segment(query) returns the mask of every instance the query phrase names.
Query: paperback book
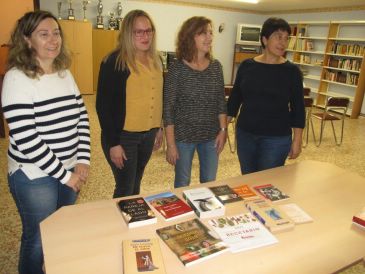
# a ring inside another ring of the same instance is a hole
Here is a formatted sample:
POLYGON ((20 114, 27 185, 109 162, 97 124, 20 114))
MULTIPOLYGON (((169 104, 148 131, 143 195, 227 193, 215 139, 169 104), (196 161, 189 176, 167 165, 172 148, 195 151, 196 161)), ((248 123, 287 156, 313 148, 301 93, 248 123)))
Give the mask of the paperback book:
POLYGON ((271 184, 264 184, 266 185, 262 185, 254 186, 254 189, 265 198, 268 199, 273 202, 285 200, 289 198, 289 196, 271 184))
POLYGON ((294 229, 294 222, 282 211, 267 200, 261 199, 257 199, 259 200, 247 201, 246 206, 255 217, 262 223, 272 232, 278 232, 290 230, 294 229))
POLYGON ((277 243, 278 241, 275 236, 268 231, 263 224, 262 224, 250 213, 246 213, 228 217, 221 217, 214 219, 209 220, 209 224, 213 229, 228 246, 233 253, 248 250, 265 246, 277 243))
POLYGON ((157 238, 152 238, 148 239, 123 240, 123 264, 124 274, 137 274, 143 272, 147 272, 153 274, 164 274, 166 273, 162 256, 159 243, 157 238))
POLYGON ((240 201, 242 201, 242 198, 227 185, 222 185, 218 186, 210 187, 210 189, 218 199, 218 200, 224 204, 229 203, 240 201))
POLYGON ((223 253, 229 250, 226 244, 221 239, 215 238, 209 229, 196 218, 191 220, 155 230, 157 233, 172 251, 176 254, 179 259, 185 266, 189 266, 211 258, 223 253))
POLYGON ((197 188, 183 191, 183 196, 187 203, 191 206, 198 217, 203 218, 207 218, 224 215, 225 211, 224 205, 218 200, 210 189, 206 187, 197 188))
POLYGON ((182 217, 195 214, 191 207, 178 197, 170 191, 162 193, 145 197, 145 200, 161 214, 167 221, 182 217))
POLYGON ((261 198, 246 184, 238 186, 237 186, 232 189, 239 195, 239 196, 245 200, 249 200, 261 198))
POLYGON ((136 198, 126 199, 118 201, 117 204, 121 212, 123 217, 127 224, 129 228, 132 228, 150 224, 157 222, 157 219, 153 211, 142 197, 138 197, 136 198))
POLYGON ((362 211, 359 212, 353 216, 352 220, 354 224, 361 227, 361 228, 365 228, 365 206, 362 210, 362 211))
POLYGON ((287 216, 296 224, 301 224, 310 222, 314 222, 313 221, 312 217, 308 215, 305 211, 296 204, 292 203, 287 204, 279 205, 278 206, 282 211, 286 213, 287 216))

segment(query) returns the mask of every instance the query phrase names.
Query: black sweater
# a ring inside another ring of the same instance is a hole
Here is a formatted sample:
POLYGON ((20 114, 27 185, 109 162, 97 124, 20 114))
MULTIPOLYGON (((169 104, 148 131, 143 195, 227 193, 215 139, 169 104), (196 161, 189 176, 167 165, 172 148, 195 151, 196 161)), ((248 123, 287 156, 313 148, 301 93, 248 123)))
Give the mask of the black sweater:
POLYGON ((280 64, 268 64, 257 62, 251 58, 243 62, 239 67, 233 89, 227 105, 229 116, 235 117, 241 105, 242 105, 236 126, 245 131, 253 134, 269 136, 280 136, 291 135, 291 128, 304 128, 305 122, 305 111, 304 106, 302 76, 300 71, 294 64, 287 62, 280 64))
POLYGON ((119 144, 120 133, 124 126, 126 111, 126 86, 127 80, 130 74, 129 70, 124 70, 124 71, 115 69, 115 65, 118 52, 113 52, 100 64, 96 102, 96 108, 102 133, 109 146, 115 146, 119 144))

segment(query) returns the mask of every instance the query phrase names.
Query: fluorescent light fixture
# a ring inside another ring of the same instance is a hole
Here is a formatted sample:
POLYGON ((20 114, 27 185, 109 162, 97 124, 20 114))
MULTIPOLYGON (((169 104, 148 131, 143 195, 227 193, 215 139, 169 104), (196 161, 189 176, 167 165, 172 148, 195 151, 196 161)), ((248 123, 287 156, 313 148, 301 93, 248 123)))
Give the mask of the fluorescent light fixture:
POLYGON ((236 0, 237 2, 248 3, 252 4, 256 4, 260 1, 258 0, 236 0))

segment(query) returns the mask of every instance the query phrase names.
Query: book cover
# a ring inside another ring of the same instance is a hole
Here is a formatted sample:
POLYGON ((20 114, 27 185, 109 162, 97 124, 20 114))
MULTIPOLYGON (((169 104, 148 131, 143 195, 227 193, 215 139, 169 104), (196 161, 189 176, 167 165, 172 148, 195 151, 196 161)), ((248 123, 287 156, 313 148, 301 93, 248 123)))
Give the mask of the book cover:
POLYGON ((181 217, 194 214, 194 212, 191 207, 178 197, 171 192, 164 192, 162 193, 145 197, 145 200, 161 214, 167 221, 175 219, 181 217))
POLYGON ((214 194, 223 204, 230 203, 238 201, 242 201, 242 198, 227 185, 222 185, 218 186, 210 187, 210 189, 214 194))
POLYGON ((190 266, 199 262, 209 259, 229 250, 226 244, 221 240, 214 237, 209 229, 196 218, 191 220, 155 230, 157 233, 166 244, 177 256, 182 263, 186 266, 190 266))
POLYGON ((126 199, 118 201, 117 204, 129 228, 131 228, 145 225, 155 223, 158 221, 153 211, 142 197, 138 197, 136 198, 126 199))
POLYGON ((166 273, 162 256, 159 243, 157 238, 152 238, 148 239, 143 239, 123 240, 123 264, 124 274, 137 274, 143 272, 147 272, 153 274, 164 274, 166 273))
POLYGON ((239 186, 233 187, 233 191, 235 191, 239 196, 245 200, 258 199, 259 197, 248 185, 244 184, 239 186))
POLYGON ((228 246, 233 253, 239 252, 277 243, 278 241, 275 236, 268 231, 263 224, 262 224, 250 213, 245 213, 237 215, 226 217, 221 217, 207 221, 213 229, 228 246))
POLYGON ((273 202, 285 200, 289 198, 289 196, 271 184, 264 184, 266 185, 262 185, 254 186, 254 189, 265 198, 268 199, 273 202))
POLYGON ((301 224, 311 222, 313 222, 313 218, 310 216, 301 208, 296 204, 292 203, 288 203, 290 204, 285 204, 277 206, 282 210, 282 211, 286 213, 287 216, 296 224, 301 224))
POLYGON ((365 206, 361 211, 354 215, 352 219, 353 223, 362 227, 363 228, 365 228, 365 206))
POLYGON ((262 223, 272 232, 278 232, 290 230, 294 228, 294 222, 282 211, 277 207, 276 207, 267 200, 261 199, 246 202, 246 206, 255 217, 262 223))
POLYGON ((197 188, 183 191, 183 196, 187 203, 191 206, 198 217, 203 218, 207 218, 224 215, 225 211, 224 205, 218 200, 210 189, 206 187, 197 188))

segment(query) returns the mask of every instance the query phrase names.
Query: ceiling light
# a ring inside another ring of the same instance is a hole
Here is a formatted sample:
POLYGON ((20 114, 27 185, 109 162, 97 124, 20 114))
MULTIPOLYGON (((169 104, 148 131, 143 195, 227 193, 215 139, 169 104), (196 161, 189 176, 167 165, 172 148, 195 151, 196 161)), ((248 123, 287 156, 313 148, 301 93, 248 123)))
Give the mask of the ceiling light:
POLYGON ((256 4, 260 1, 258 0, 236 0, 236 1, 245 3, 256 4))

